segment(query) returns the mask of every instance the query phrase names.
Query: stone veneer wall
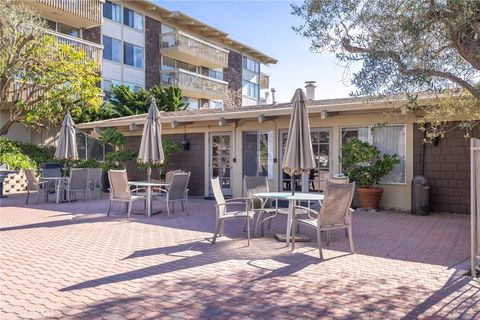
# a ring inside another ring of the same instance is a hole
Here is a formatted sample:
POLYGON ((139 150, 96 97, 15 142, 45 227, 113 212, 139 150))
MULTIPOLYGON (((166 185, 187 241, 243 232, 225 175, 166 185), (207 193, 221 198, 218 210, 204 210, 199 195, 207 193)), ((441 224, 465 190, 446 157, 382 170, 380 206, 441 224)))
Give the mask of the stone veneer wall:
POLYGON ((94 27, 82 30, 83 39, 85 40, 99 44, 101 44, 102 41, 101 40, 102 36, 101 31, 101 27, 99 26, 95 27, 94 27))
MULTIPOLYGON (((204 194, 205 168, 205 158, 204 133, 188 133, 186 136, 190 143, 190 150, 186 151, 180 151, 173 154, 169 157, 169 166, 163 168, 163 172, 176 169, 180 169, 191 173, 189 185, 190 195, 203 196, 204 194)), ((134 161, 127 164, 127 168, 129 179, 141 180, 146 179, 146 171, 139 171, 134 161)), ((128 137, 125 147, 130 150, 138 151, 141 140, 140 136, 128 137)), ((182 134, 175 134, 173 135, 163 135, 162 138, 164 140, 180 142, 184 135, 182 134)), ((154 170, 152 174, 153 177, 158 176, 158 171, 154 170)))
MULTIPOLYGON (((470 140, 465 138, 463 130, 456 130, 446 133, 445 137, 439 141, 439 145, 435 146, 431 143, 423 144, 423 133, 418 129, 418 125, 415 125, 414 132, 414 176, 419 175, 424 175, 428 180, 430 187, 430 211, 435 212, 447 212, 468 214, 470 210, 470 149, 469 151, 470 140), (422 167, 425 168, 422 174, 422 167)), ((480 128, 476 128, 471 136, 480 138, 480 128)))
POLYGON ((158 21, 147 16, 145 18, 145 85, 147 89, 152 87, 160 83, 160 70, 161 66, 160 45, 160 41, 161 23, 158 21))
POLYGON ((18 174, 9 174, 5 179, 3 183, 3 190, 5 194, 10 194, 18 192, 25 191, 26 189, 27 183, 26 178, 23 172, 23 171, 18 174))
POLYGON ((228 68, 224 68, 224 79, 228 84, 227 97, 224 101, 224 109, 230 109, 242 106, 242 55, 234 51, 230 51, 228 57, 228 68))

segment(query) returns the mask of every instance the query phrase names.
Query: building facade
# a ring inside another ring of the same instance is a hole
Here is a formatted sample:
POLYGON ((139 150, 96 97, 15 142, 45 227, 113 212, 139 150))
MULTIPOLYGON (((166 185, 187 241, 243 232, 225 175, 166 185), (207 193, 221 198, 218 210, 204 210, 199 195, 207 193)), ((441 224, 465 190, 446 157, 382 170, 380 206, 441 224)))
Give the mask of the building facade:
POLYGON ((268 76, 260 71, 262 64, 276 63, 276 60, 256 50, 229 38, 227 34, 179 12, 169 11, 150 1, 136 1, 106 0, 103 6, 103 14, 104 20, 100 28, 104 48, 102 73, 103 81, 102 86, 107 100, 112 86, 122 84, 127 85, 133 89, 148 88, 159 84, 163 86, 177 86, 182 89, 185 101, 190 109, 227 109, 266 102, 262 92, 268 89, 268 76))
MULTIPOLYGON (((309 101, 307 108, 309 115, 313 150, 317 166, 309 174, 297 179, 296 189, 314 192, 319 190, 324 180, 342 171, 340 159, 342 145, 353 137, 372 143, 384 153, 397 154, 401 161, 392 172, 380 181, 384 191, 381 208, 411 210, 411 180, 416 175, 425 175, 429 181, 431 210, 438 212, 468 213, 469 203, 469 179, 470 175, 468 142, 460 131, 448 133, 437 146, 423 143, 423 136, 418 127, 421 116, 405 111, 408 100, 404 97, 395 97, 388 100, 366 102, 361 98, 353 98, 309 101)), ((247 106, 240 109, 218 110, 191 110, 162 114, 162 139, 176 141, 186 137, 190 143, 190 149, 181 151, 171 157, 171 169, 183 169, 191 172, 192 195, 210 196, 210 178, 219 176, 224 194, 236 197, 244 196, 243 177, 258 175, 267 177, 272 191, 291 190, 291 180, 281 169, 291 110, 291 103, 247 106)), ((91 134, 94 129, 115 127, 128 136, 128 147, 136 151, 140 142, 145 117, 141 115, 78 125, 82 130, 91 134), (131 123, 139 125, 132 130, 131 123)), ((145 174, 133 163, 128 166, 129 176, 133 179, 144 179, 145 174)), ((480 128, 476 128, 471 135, 480 139, 480 128)))

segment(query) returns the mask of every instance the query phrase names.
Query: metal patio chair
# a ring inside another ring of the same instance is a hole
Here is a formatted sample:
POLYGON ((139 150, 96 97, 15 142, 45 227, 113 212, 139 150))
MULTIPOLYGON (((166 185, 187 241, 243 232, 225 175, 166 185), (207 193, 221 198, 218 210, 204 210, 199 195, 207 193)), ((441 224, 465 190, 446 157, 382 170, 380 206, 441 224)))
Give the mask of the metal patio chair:
POLYGON ((161 201, 165 201, 167 210, 168 216, 170 216, 170 209, 172 205, 172 211, 174 211, 174 206, 175 202, 180 202, 183 210, 187 211, 187 215, 189 215, 188 196, 188 185, 190 177, 190 172, 173 172, 169 178, 169 184, 166 189, 158 188, 153 198, 161 201))
POLYGON ((278 201, 273 201, 270 199, 266 199, 266 200, 254 197, 255 193, 265 192, 269 192, 268 179, 264 176, 245 176, 244 181, 245 195, 250 199, 251 203, 251 210, 258 213, 257 218, 255 225, 254 234, 256 234, 259 224, 262 224, 262 237, 264 233, 263 224, 267 219, 269 223, 268 228, 270 228, 272 219, 279 213, 288 214, 288 212, 279 210, 278 205, 278 201), (264 215, 267 215, 267 217, 263 218, 264 215))
POLYGON ((109 206, 107 216, 109 216, 112 206, 113 202, 121 202, 127 206, 127 219, 130 218, 131 210, 133 201, 140 200, 144 201, 144 206, 146 206, 146 196, 144 191, 142 194, 133 194, 140 189, 145 189, 143 188, 139 188, 131 190, 128 183, 128 179, 126 170, 108 170, 108 177, 110 184, 109 206))
POLYGON ((65 185, 65 189, 67 196, 67 201, 71 203, 71 196, 73 192, 76 196, 76 193, 83 192, 84 200, 88 200, 89 185, 88 168, 71 168, 69 177, 65 185))
POLYGON ((295 225, 300 224, 315 228, 317 229, 317 240, 321 260, 323 257, 321 239, 321 232, 324 231, 328 232, 332 230, 341 229, 346 229, 348 232, 349 243, 351 252, 355 253, 352 235, 352 231, 351 214, 354 210, 350 208, 352 201, 355 188, 355 183, 341 184, 337 184, 327 183, 324 200, 320 209, 318 212, 309 208, 298 206, 296 208, 303 210, 308 214, 308 218, 300 219, 295 215, 293 216, 292 235, 292 249, 295 249, 295 225))
POLYGON ((250 245, 250 220, 252 220, 254 216, 255 212, 250 209, 250 199, 246 198, 236 198, 225 200, 221 188, 220 182, 218 177, 211 179, 211 184, 214 195, 216 202, 215 209, 216 207, 216 224, 212 244, 215 244, 218 235, 223 235, 224 223, 226 220, 239 219, 245 220, 247 225, 247 231, 248 245, 250 245), (240 205, 244 206, 245 210, 227 210, 232 205, 240 205))
POLYGON ((55 191, 55 183, 52 183, 52 181, 41 181, 37 178, 35 169, 26 169, 24 171, 27 181, 27 193, 26 204, 28 204, 29 198, 31 192, 37 192, 37 199, 36 204, 38 204, 41 196, 43 195, 44 201, 48 201, 48 195, 50 191, 55 191))

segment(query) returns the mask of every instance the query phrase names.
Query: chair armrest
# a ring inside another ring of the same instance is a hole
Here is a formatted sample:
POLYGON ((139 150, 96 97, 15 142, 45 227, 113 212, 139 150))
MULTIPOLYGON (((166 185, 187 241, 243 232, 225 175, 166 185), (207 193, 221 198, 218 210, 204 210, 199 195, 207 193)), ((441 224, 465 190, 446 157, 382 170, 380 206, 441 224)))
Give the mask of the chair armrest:
POLYGON ((239 198, 235 198, 227 199, 226 198, 225 203, 235 201, 247 201, 252 199, 248 197, 241 197, 239 198))
POLYGON ((152 187, 152 191, 156 191, 161 192, 168 193, 168 190, 160 187, 152 187))
POLYGON ((226 206, 229 205, 233 204, 242 205, 246 205, 246 202, 225 202, 221 203, 218 203, 214 205, 217 207, 224 205, 226 206))
POLYGON ((147 189, 143 187, 140 188, 130 189, 130 192, 135 192, 143 190, 144 191, 147 189))
POLYGON ((301 209, 307 211, 308 216, 312 219, 316 219, 318 215, 318 212, 310 208, 302 206, 295 206, 295 209, 301 209), (316 217, 311 216, 312 212, 315 216, 316 217))

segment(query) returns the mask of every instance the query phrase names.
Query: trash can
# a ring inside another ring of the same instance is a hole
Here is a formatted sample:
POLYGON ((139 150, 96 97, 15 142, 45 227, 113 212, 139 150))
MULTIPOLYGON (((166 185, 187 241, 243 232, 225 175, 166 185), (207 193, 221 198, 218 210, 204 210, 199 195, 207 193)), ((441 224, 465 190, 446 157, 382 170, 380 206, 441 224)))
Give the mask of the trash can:
POLYGON ((416 176, 412 179, 411 202, 411 213, 414 215, 428 215, 429 211, 429 189, 428 182, 426 178, 422 176, 416 176))

